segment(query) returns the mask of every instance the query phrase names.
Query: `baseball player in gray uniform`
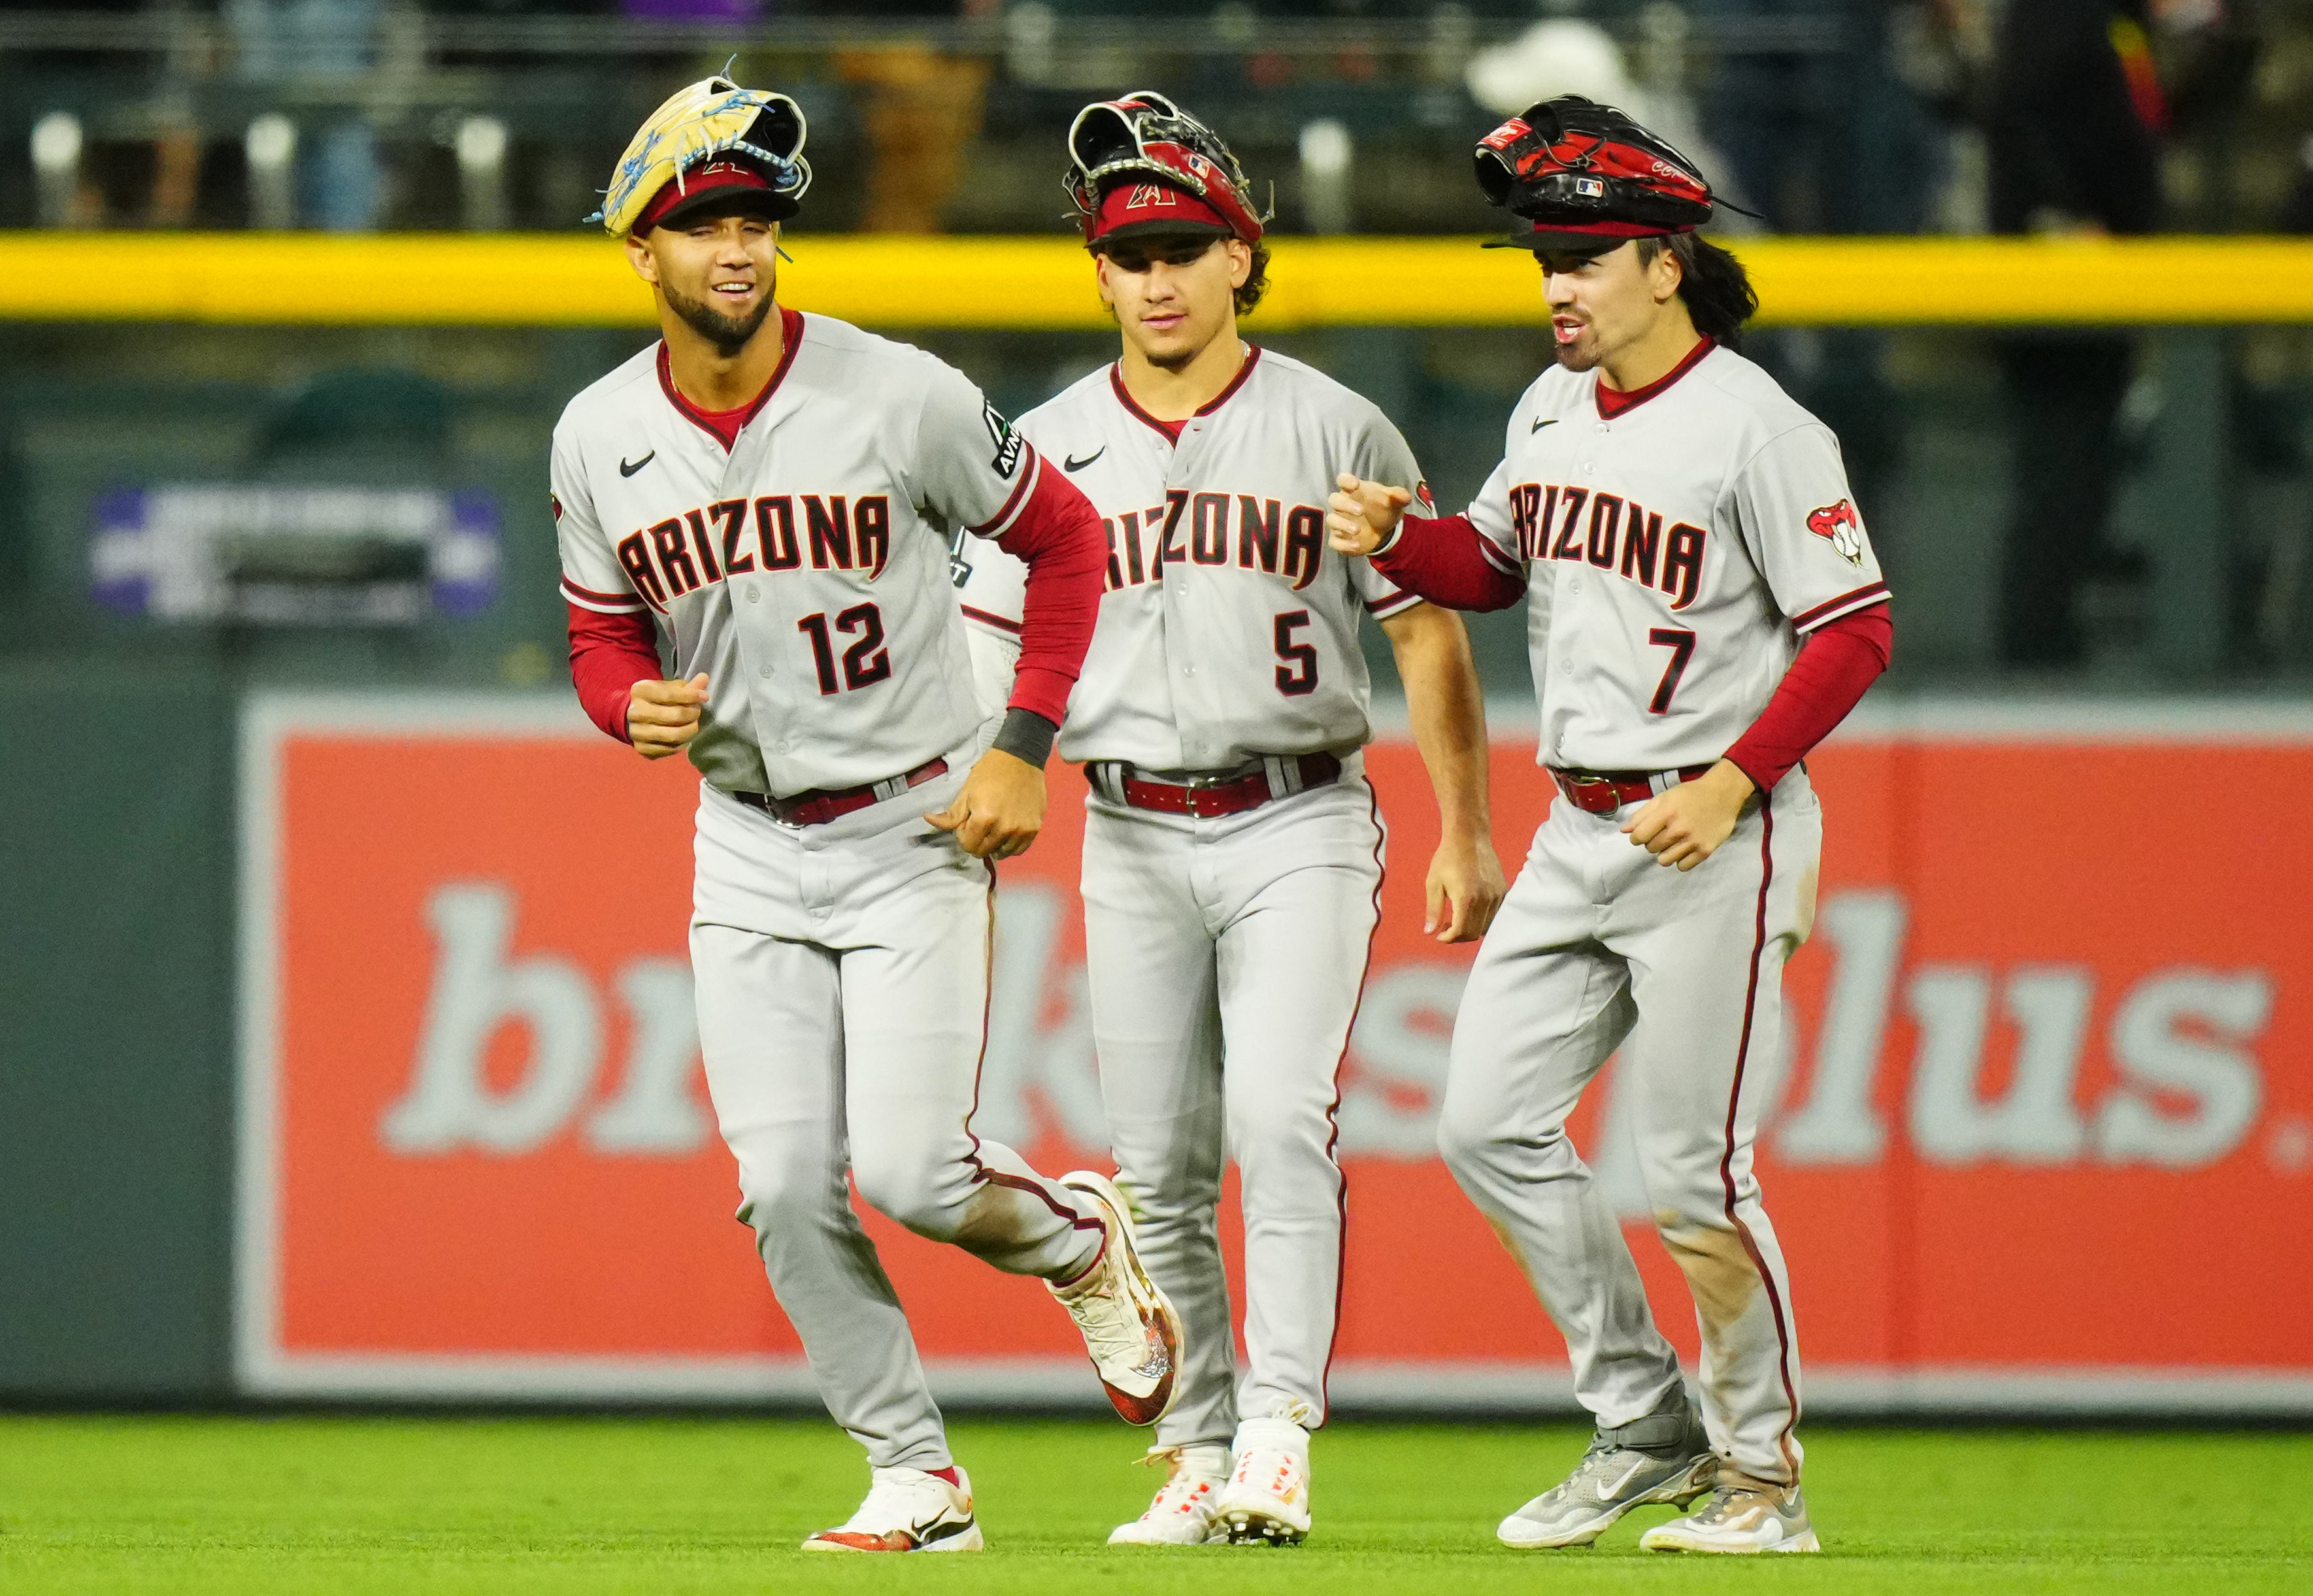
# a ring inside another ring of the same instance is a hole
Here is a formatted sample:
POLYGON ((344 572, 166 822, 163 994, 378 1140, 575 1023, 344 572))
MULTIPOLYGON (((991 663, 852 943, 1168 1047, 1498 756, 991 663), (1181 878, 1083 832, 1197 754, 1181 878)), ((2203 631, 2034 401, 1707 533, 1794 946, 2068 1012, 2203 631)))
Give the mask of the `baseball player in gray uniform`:
MULTIPOLYGON (((1304 364, 1244 345, 1236 325, 1265 279, 1261 223, 1236 161, 1211 131, 1158 95, 1141 93, 1086 108, 1071 128, 1071 179, 1101 294, 1120 323, 1122 355, 1023 418, 1021 432, 1082 487, 1104 518, 1107 591, 1060 747, 1090 777, 1082 880, 1093 1030, 1120 1178, 1140 1212, 1142 1256, 1188 1327, 1178 1400, 1156 1437, 1169 1476, 1146 1514, 1113 1532, 1116 1544, 1298 1541, 1310 1529, 1308 1433, 1321 1423, 1338 1308, 1345 1192, 1334 1152, 1338 1080, 1377 919, 1384 835, 1359 751, 1371 733, 1359 626, 1376 616, 1395 651, 1414 733, 1436 787, 1444 839, 1428 871, 1429 930, 1447 943, 1480 935, 1504 890, 1486 820, 1482 706, 1461 620, 1324 547, 1324 504, 1339 473, 1419 484, 1412 452, 1376 407, 1304 364), (1242 1171, 1250 1368, 1239 1390, 1216 1209, 1227 1150, 1242 1171)), ((1024 566, 981 545, 962 586, 964 612, 997 640, 1019 636, 1024 566)))
POLYGON ((613 181, 602 218, 655 295, 663 338, 574 399, 554 434, 551 474, 576 685, 592 716, 647 759, 685 751, 701 774, 690 947, 707 1082, 764 1266, 835 1418, 867 1448, 872 1485, 857 1514, 805 1544, 833 1551, 965 1550, 982 1544, 968 1479, 954 1463, 901 1309, 851 1207, 846 1186, 909 1229, 1046 1283, 1076 1320, 1113 1402, 1133 1423, 1154 1423, 1170 1401, 1182 1348, 1177 1318, 1139 1262, 1124 1199, 1096 1173, 1048 1179, 970 1128, 985 1029, 994 859, 1026 847, 1042 823, 1044 760, 1094 625, 1106 551, 1096 513, 957 373, 921 352, 775 303, 778 228, 807 186, 802 115, 789 99, 710 79, 676 94, 636 136, 613 181), (950 533, 997 539, 1025 563, 1020 664, 1001 723, 984 723, 947 568, 950 533))
POLYGON ((1643 1535, 1647 1548, 1705 1552, 1814 1551, 1818 1544, 1800 1492, 1799 1367, 1788 1273, 1752 1170, 1752 1141, 1779 1040, 1781 970, 1812 922, 1822 820, 1801 759, 1885 668, 1892 644, 1887 595, 1830 432, 1732 347, 1756 301, 1734 258, 1695 236, 1713 202, 1692 162, 1618 111, 1570 95, 1533 107, 1477 148, 1486 193, 1530 224, 1513 242, 1539 259, 1559 364, 1531 386, 1509 418, 1504 460, 1463 517, 1409 516, 1403 486, 1344 477, 1328 520, 1336 548, 1364 555, 1403 589, 1468 609, 1528 602, 1541 752, 1560 793, 1479 955, 1457 1018, 1438 1141, 1456 1178, 1505 1237, 1570 1348, 1578 1394, 1597 1420, 1592 1448, 1569 1478, 1507 1517, 1499 1537, 1521 1548, 1587 1545, 1633 1505, 1708 1500, 1643 1535), (1636 1110, 1640 1165, 1663 1241, 1686 1274, 1702 1331, 1699 1415, 1649 1310, 1617 1221, 1565 1132, 1580 1092, 1618 1047, 1636 1110))

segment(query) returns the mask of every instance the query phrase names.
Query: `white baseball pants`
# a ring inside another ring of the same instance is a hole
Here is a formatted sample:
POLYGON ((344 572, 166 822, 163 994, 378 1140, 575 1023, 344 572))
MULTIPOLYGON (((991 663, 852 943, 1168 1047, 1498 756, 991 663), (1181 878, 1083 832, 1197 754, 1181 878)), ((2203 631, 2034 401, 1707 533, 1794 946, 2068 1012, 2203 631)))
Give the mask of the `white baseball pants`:
POLYGON ((960 771, 823 826, 787 828, 701 784, 691 947, 704 1069, 721 1133, 737 1161, 742 1205, 778 1303, 796 1330, 832 1417, 866 1447, 872 1465, 941 1469, 953 1461, 901 1306, 848 1198, 847 1171, 867 1203, 919 1234, 958 1245, 1007 1273, 1067 1279, 1094 1261, 1103 1235, 1092 1206, 970 1129, 986 1022, 993 872, 920 819, 953 802, 960 771))
POLYGON ((1240 1401, 1251 1417, 1284 1410, 1312 1428, 1324 1421, 1326 1376, 1338 1315, 1345 1191, 1334 1151, 1338 1079, 1377 922, 1384 836, 1373 794, 1354 756, 1337 782, 1231 817, 1196 820, 1089 801, 1083 870, 1091 1008, 1104 1101, 1121 1174, 1145 1216, 1139 1230, 1142 1259, 1183 1317, 1186 1346, 1174 1407, 1156 1430, 1159 1446, 1231 1443, 1238 1415, 1231 1308, 1218 1241, 1217 1206, 1227 1156, 1239 1165, 1245 1246, 1247 1381, 1240 1401))
POLYGON ((1821 836, 1820 808, 1803 771, 1795 771, 1745 812, 1729 839, 1692 873, 1662 867, 1618 829, 1636 804, 1608 817, 1555 802, 1476 960, 1457 1018, 1439 1129, 1440 1149, 1462 1188, 1500 1232, 1568 1344, 1579 1397, 1605 1427, 1644 1416, 1681 1378, 1674 1351, 1656 1328, 1621 1228, 1565 1131, 1584 1087, 1620 1047, 1646 1193, 1665 1245, 1686 1273, 1702 1337, 1701 1402, 1714 1450, 1745 1473, 1778 1484, 1799 1478, 1799 1368, 1787 1270, 1752 1170, 1752 1143, 1779 1048, 1781 970, 1811 926, 1821 836))

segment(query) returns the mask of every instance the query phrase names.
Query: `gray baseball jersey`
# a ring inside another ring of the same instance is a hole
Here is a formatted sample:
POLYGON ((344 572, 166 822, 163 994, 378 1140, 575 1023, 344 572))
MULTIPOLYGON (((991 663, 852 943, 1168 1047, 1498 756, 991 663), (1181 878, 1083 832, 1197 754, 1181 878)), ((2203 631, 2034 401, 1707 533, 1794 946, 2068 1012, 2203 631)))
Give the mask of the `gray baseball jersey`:
POLYGON ((1712 346, 1658 391, 1607 419, 1593 402, 1594 374, 1553 367, 1528 388, 1508 421, 1505 457, 1468 511, 1494 564, 1529 581, 1529 640, 1544 764, 1592 770, 1667 770, 1716 761, 1762 713, 1794 656, 1799 634, 1886 599, 1887 590, 1853 502, 1835 436, 1750 360, 1712 346))
POLYGON ((566 598, 589 609, 652 614, 675 677, 710 674, 709 703, 689 756, 713 785, 778 796, 886 780, 965 743, 982 720, 947 567, 952 531, 998 536, 1026 501, 1042 468, 1037 456, 962 374, 928 354, 824 317, 787 311, 785 362, 729 447, 676 400, 659 346, 639 354, 573 399, 554 434, 551 472, 566 598))
MULTIPOLYGON (((1603 1427, 1627 1424, 1682 1397, 1678 1357, 1658 1329, 1621 1228, 1564 1132, 1585 1087, 1619 1047, 1627 1090, 1643 1108, 1639 1154, 1661 1238, 1688 1276, 1703 1344, 1699 1391, 1708 1438, 1723 1462, 1776 1485, 1799 1478, 1800 1368, 1787 1267, 1752 1167, 1752 1141, 1777 1072, 1782 962, 1808 934, 1819 863, 1822 815, 1803 766, 1744 805, 1731 835, 1692 873, 1663 869, 1621 829, 1644 798, 1600 813, 1554 802, 1473 969, 1457 1017, 1438 1136, 1459 1183, 1502 1232, 1569 1344, 1578 1394, 1603 1427)), ((1715 762, 1760 715, 1788 670, 1801 634, 1887 598, 1831 434, 1750 361, 1709 345, 1659 384, 1601 407, 1596 375, 1553 368, 1529 388, 1509 421, 1506 458, 1470 510, 1490 561, 1526 582, 1543 763, 1594 770, 1659 773, 1715 762)))
MULTIPOLYGON (((1357 639, 1360 613, 1388 616, 1416 603, 1362 560, 1344 560, 1327 547, 1324 508, 1340 470, 1412 485, 1422 478, 1403 437, 1373 404, 1298 360, 1254 349, 1231 387, 1179 427, 1178 442, 1130 399, 1114 367, 1101 368, 1021 418, 1018 430, 1069 475, 1102 513, 1111 550, 1099 621, 1058 746, 1070 761, 1121 760, 1156 771, 1229 767, 1258 756, 1345 750, 1368 741, 1370 684, 1357 639)), ((981 625, 1017 631, 1025 566, 990 544, 958 553, 963 609, 981 625)))
POLYGON ((1074 1279, 1103 1245, 1097 1206, 970 1128, 985 1039, 993 872, 925 818, 954 802, 983 723, 946 562, 951 528, 998 535, 1021 513, 1042 468, 966 379, 929 355, 824 318, 783 311, 784 364, 745 417, 703 417, 679 400, 656 349, 641 354, 573 399, 555 434, 551 465, 566 597, 587 609, 650 614, 675 675, 712 674, 707 716, 689 751, 700 772, 690 947, 703 1070, 764 1267, 834 1417, 868 1447, 875 1466, 941 1469, 953 1460, 907 1324, 851 1204, 850 1191, 919 1235, 954 1242, 1009 1273, 1074 1279), (904 774, 945 754, 946 772, 823 824, 787 824, 726 794, 856 786, 904 774))

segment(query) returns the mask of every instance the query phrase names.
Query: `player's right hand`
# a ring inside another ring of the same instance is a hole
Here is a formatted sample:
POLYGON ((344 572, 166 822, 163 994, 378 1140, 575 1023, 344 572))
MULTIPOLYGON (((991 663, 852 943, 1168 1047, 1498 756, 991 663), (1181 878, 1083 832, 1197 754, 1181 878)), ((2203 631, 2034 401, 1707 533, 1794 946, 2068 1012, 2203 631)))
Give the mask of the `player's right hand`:
POLYGON ((627 719, 629 740, 641 757, 653 760, 678 753, 698 734, 710 678, 702 672, 687 680, 640 680, 631 687, 627 719))
POLYGON ((1345 471, 1337 477, 1337 491, 1330 496, 1326 522, 1329 543, 1337 552, 1350 556, 1369 556, 1392 534, 1413 497, 1409 490, 1363 480, 1345 471))

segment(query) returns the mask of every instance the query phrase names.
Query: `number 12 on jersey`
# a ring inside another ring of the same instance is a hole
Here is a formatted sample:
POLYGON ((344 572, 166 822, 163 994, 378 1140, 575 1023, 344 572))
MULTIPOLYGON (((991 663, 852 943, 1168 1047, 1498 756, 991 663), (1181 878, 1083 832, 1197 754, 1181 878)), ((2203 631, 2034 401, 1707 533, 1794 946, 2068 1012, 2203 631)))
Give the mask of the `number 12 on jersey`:
POLYGON ((879 610, 874 603, 863 603, 840 611, 834 618, 834 630, 860 636, 842 653, 840 680, 827 617, 823 612, 802 618, 796 627, 810 639, 820 689, 823 697, 846 688, 856 690, 886 680, 893 674, 879 610))
POLYGON ((1670 648, 1671 657, 1649 706, 1649 712, 1656 715, 1667 714, 1673 697, 1694 652, 1697 636, 1694 631, 1682 628, 1658 627, 1650 630, 1649 636, 1650 645, 1670 648))

